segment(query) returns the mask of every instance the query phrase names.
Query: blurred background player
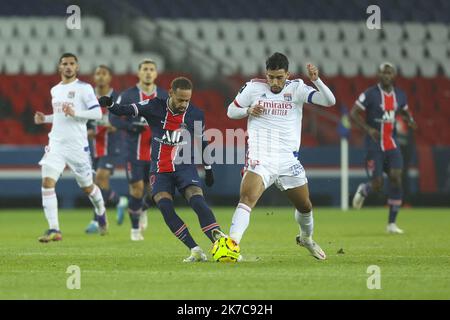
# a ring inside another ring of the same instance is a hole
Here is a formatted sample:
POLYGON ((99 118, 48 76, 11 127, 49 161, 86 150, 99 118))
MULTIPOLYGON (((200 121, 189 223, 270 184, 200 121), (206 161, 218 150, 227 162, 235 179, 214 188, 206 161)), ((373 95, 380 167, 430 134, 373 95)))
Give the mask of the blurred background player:
MULTIPOLYGON (((123 142, 121 129, 126 129, 128 123, 117 116, 108 112, 106 109, 102 109, 103 115, 100 121, 88 121, 88 132, 89 136, 92 140, 92 150, 93 164, 95 172, 95 183, 101 190, 106 206, 117 206, 117 220, 119 225, 123 223, 124 212, 127 207, 128 201, 127 197, 120 197, 110 186, 110 178, 114 173, 114 169, 119 160, 120 153, 123 142)), ((110 84, 112 80, 112 71, 107 65, 100 65, 95 70, 93 78, 95 85, 94 89, 97 97, 105 96, 109 96, 115 100, 117 98, 115 91, 111 88, 110 84)), ((94 211, 94 217, 86 229, 86 233, 94 233, 98 232, 98 224, 94 211)))
POLYGON ((266 60, 266 79, 253 79, 242 87, 235 99, 228 107, 228 117, 232 119, 240 119, 248 117, 248 155, 244 174, 241 182, 240 199, 233 216, 230 231, 230 236, 236 243, 240 243, 242 237, 250 222, 250 213, 265 190, 275 183, 280 190, 284 192, 295 208, 295 218, 300 228, 300 235, 296 237, 297 244, 308 249, 313 256, 320 260, 326 259, 325 252, 312 240, 313 230, 313 215, 307 180, 304 169, 298 159, 298 151, 300 147, 302 113, 303 103, 310 103, 323 106, 333 106, 336 101, 332 91, 318 78, 318 69, 313 65, 307 64, 308 78, 314 83, 318 90, 306 85, 301 79, 289 80, 289 63, 286 55, 276 52, 266 60))
MULTIPOLYGON (((133 117, 144 117, 152 128, 153 137, 152 141, 151 190, 153 199, 160 210, 167 225, 174 235, 190 249, 191 255, 184 260, 184 262, 199 262, 206 261, 207 257, 192 237, 185 223, 175 212, 173 201, 176 189, 181 193, 197 215, 203 232, 212 242, 216 241, 213 231, 218 230, 222 234, 213 213, 205 201, 199 177, 194 159, 194 145, 197 138, 202 145, 202 151, 207 146, 207 142, 203 141, 204 119, 204 113, 190 103, 193 87, 190 80, 180 76, 172 81, 168 98, 161 98, 147 99, 135 104, 114 104, 110 97, 100 97, 101 106, 108 106, 110 112, 120 115, 127 115, 133 117), (183 155, 188 152, 186 148, 190 148, 190 157, 177 162, 176 158, 179 154, 181 147, 183 155), (194 132, 195 125, 200 128, 200 132, 194 132)), ((205 159, 202 155, 202 160, 205 166, 206 176, 206 184, 212 187, 214 180, 210 163, 205 163, 205 159)))
POLYGON ((389 178, 388 197, 389 213, 387 233, 403 234, 403 230, 396 225, 396 219, 402 203, 402 172, 403 164, 402 155, 396 139, 396 113, 401 114, 413 130, 417 127, 415 122, 409 112, 405 93, 394 85, 396 70, 392 63, 385 62, 380 65, 378 74, 379 80, 378 84, 369 88, 360 95, 351 111, 351 116, 354 122, 366 132, 366 145, 367 149, 366 166, 370 181, 359 185, 353 199, 353 208, 360 209, 363 205, 364 201, 371 192, 381 192, 383 187, 383 172, 386 172, 389 178), (364 120, 363 113, 367 114, 364 120))
POLYGON ((52 128, 49 134, 49 142, 45 149, 45 154, 39 163, 42 169, 42 203, 49 228, 43 236, 37 239, 41 242, 58 241, 62 239, 58 218, 58 204, 55 189, 56 184, 66 165, 72 170, 79 186, 86 194, 94 207, 101 235, 106 234, 107 228, 106 211, 102 194, 98 186, 93 183, 92 171, 86 124, 88 120, 101 120, 102 112, 92 86, 77 79, 77 73, 79 69, 77 57, 71 53, 64 53, 59 60, 59 69, 62 81, 51 89, 53 115, 46 115, 37 111, 34 118, 36 124, 52 123, 52 128))
MULTIPOLYGON (((144 118, 128 116, 126 120, 128 124, 126 128, 126 141, 127 149, 126 172, 129 185, 129 196, 128 209, 132 227, 131 230, 131 240, 136 241, 144 240, 142 232, 147 226, 147 210, 150 205, 149 198, 146 194, 148 190, 151 154, 151 145, 152 133, 144 118)), ((121 93, 117 100, 117 104, 125 105, 158 97, 165 100, 168 97, 167 92, 156 85, 155 81, 158 75, 156 63, 152 60, 146 59, 139 63, 138 68, 138 74, 139 82, 134 86, 121 93)))

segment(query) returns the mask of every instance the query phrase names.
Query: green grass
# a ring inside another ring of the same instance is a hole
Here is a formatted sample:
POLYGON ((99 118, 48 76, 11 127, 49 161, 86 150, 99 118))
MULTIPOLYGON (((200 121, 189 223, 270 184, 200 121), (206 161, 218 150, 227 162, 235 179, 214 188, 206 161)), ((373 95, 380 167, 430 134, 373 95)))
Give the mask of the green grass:
MULTIPOLYGON (((329 256, 327 261, 317 261, 307 254, 306 250, 295 245, 294 237, 298 231, 291 208, 259 208, 253 211, 250 226, 241 244, 241 249, 246 261, 238 264, 223 264, 211 262, 199 264, 182 264, 182 259, 189 254, 187 250, 168 230, 159 213, 152 209, 149 215, 149 228, 144 242, 132 243, 129 239, 129 221, 120 227, 114 224, 113 213, 110 214, 111 227, 109 236, 85 235, 83 231, 91 215, 89 210, 61 210, 60 219, 64 240, 58 243, 40 244, 36 239, 47 227, 43 213, 39 210, 0 210, 0 299, 7 299, 387 299, 450 299, 450 215, 448 210, 426 209, 402 209, 398 224, 407 231, 404 236, 385 235, 386 209, 382 208, 343 213, 335 209, 315 208, 315 238, 329 256), (69 265, 78 265, 81 269, 81 290, 66 289, 66 270, 69 265), (381 290, 367 289, 367 267, 377 264, 381 270, 381 290), (337 254, 341 248, 345 254, 337 254)), ((204 249, 209 249, 210 243, 200 231, 196 217, 189 209, 179 208, 179 213, 188 224, 194 237, 204 249)), ((215 208, 216 216, 226 231, 229 227, 233 208, 215 208)))

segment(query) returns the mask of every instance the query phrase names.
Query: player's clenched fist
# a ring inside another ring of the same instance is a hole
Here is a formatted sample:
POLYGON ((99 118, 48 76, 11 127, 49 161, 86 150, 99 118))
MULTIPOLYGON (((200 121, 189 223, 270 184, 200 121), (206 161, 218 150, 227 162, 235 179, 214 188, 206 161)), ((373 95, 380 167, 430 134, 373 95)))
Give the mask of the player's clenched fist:
POLYGON ((113 102, 112 98, 108 96, 103 96, 98 99, 98 100, 101 107, 108 107, 112 106, 113 102))
POLYGON ((75 112, 73 108, 71 106, 67 105, 63 105, 63 109, 62 109, 65 115, 66 116, 70 116, 74 117, 75 116, 75 112))
POLYGON ((315 81, 318 80, 318 76, 319 72, 317 67, 315 65, 311 64, 307 64, 308 77, 309 77, 311 81, 315 81))
POLYGON ((34 120, 35 124, 39 125, 44 123, 45 121, 45 117, 44 113, 40 112, 36 112, 34 116, 34 120))
POLYGON ((257 117, 258 116, 262 115, 264 110, 264 107, 260 105, 254 105, 256 106, 249 107, 247 110, 247 114, 253 116, 257 117))

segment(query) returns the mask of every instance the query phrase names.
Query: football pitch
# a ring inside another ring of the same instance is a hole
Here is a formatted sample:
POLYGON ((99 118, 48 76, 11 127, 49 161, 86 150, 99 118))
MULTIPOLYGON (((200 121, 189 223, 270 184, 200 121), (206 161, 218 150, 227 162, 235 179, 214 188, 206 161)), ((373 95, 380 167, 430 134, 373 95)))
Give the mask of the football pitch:
MULTIPOLYGON (((240 246, 245 262, 230 264, 213 262, 188 264, 182 262, 189 252, 170 232, 164 223, 161 214, 154 209, 149 210, 149 227, 145 234, 145 241, 136 243, 130 241, 128 218, 122 227, 115 224, 115 212, 109 210, 110 234, 104 237, 84 234, 84 229, 91 217, 90 210, 60 210, 60 223, 63 234, 63 242, 42 244, 36 239, 47 227, 43 212, 39 210, 0 210, 0 299, 238 299, 450 299, 450 214, 446 209, 402 209, 399 218, 399 226, 407 232, 403 235, 386 235, 385 230, 387 213, 385 208, 366 209, 344 213, 337 209, 315 208, 315 239, 327 253, 328 261, 317 261, 304 249, 294 244, 298 228, 291 208, 256 208, 252 214, 251 223, 240 246), (66 283, 71 274, 65 272, 71 264, 80 267, 80 289, 68 289, 66 283), (379 270, 379 274, 367 273, 372 270, 379 270)), ((193 236, 206 252, 212 245, 201 232, 195 215, 189 208, 179 208, 178 212, 188 225, 193 236)), ((215 208, 215 213, 224 230, 228 232, 233 208, 215 208)))

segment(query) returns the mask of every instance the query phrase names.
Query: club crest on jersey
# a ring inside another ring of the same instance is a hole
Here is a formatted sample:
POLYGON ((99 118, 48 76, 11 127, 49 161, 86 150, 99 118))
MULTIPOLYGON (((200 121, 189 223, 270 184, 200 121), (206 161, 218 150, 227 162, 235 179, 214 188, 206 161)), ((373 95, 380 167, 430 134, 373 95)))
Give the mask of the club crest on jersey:
POLYGON ((70 99, 73 99, 75 96, 75 91, 69 91, 68 94, 68 96, 66 96, 70 99))
POLYGON ((284 96, 284 101, 286 101, 291 102, 292 100, 292 94, 290 93, 285 93, 284 96))

